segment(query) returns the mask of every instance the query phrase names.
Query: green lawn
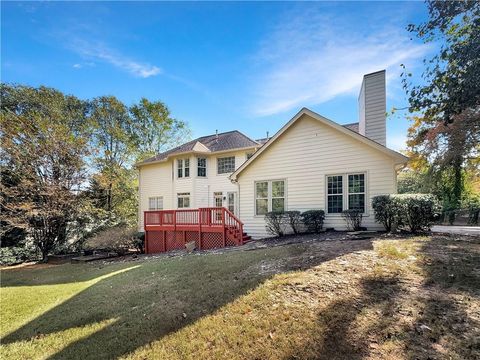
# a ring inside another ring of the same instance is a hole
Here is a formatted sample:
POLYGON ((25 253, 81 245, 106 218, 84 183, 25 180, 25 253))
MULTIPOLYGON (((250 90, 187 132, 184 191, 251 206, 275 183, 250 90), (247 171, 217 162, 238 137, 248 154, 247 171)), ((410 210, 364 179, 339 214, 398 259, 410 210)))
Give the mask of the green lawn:
POLYGON ((406 240, 346 241, 315 242, 256 250, 168 258, 144 259, 120 263, 37 266, 3 270, 1 280, 1 359, 72 358, 95 359, 124 357, 137 359, 196 358, 262 359, 299 358, 451 358, 456 359, 479 358, 480 314, 480 246, 478 241, 450 237, 420 238, 406 240))

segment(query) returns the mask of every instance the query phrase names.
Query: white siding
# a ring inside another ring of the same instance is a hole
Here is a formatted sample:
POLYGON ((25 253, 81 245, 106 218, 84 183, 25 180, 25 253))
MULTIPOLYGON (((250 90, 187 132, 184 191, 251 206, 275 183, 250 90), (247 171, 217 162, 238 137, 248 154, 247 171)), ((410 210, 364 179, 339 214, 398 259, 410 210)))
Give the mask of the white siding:
POLYGON ((139 172, 139 223, 138 227, 139 231, 143 231, 143 211, 147 211, 149 206, 148 202, 148 198, 162 196, 163 198, 163 205, 165 209, 172 208, 172 187, 173 183, 172 178, 172 161, 167 162, 143 166, 139 172))
MULTIPOLYGON (((246 161, 246 153, 254 150, 250 150, 227 152, 215 154, 201 155, 192 155, 180 156, 172 158, 167 162, 141 166, 139 170, 139 231, 143 231, 143 212, 148 210, 148 197, 164 196, 164 209, 177 209, 177 193, 184 192, 190 192, 190 208, 209 207, 214 206, 213 197, 214 192, 222 192, 225 198, 228 192, 237 192, 238 197, 238 188, 237 184, 231 182, 228 176, 231 174, 217 174, 217 157, 235 156, 235 167, 237 168, 246 161), (181 159, 190 158, 190 177, 186 178, 178 178, 177 165, 177 159, 181 159), (207 158, 207 177, 197 177, 197 156, 207 158)), ((225 200, 223 206, 228 207, 225 200)))
MULTIPOLYGON (((245 224, 245 231, 255 238, 266 236, 264 216, 255 216, 254 182, 262 180, 286 179, 286 209, 293 210, 325 209, 325 187, 326 175, 344 173, 363 172, 367 174, 367 207, 363 225, 370 229, 381 228, 374 220, 370 207, 372 196, 395 192, 395 173, 393 160, 385 154, 306 115, 304 115, 283 134, 238 176, 238 180, 240 191, 240 218, 245 224)), ((341 230, 345 228, 345 221, 338 215, 326 215, 325 226, 341 230)))
POLYGON ((359 97, 359 133, 385 146, 386 144, 386 88, 385 71, 380 71, 371 74, 365 75, 362 84, 359 97))

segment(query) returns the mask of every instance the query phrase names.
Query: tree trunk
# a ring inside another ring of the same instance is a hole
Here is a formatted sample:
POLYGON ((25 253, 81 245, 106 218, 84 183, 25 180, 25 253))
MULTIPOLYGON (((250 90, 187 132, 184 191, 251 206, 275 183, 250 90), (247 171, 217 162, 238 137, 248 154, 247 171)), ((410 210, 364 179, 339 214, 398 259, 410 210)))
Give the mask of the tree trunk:
POLYGON ((463 189, 463 181, 462 166, 463 160, 461 156, 457 156, 454 160, 454 175, 453 198, 453 203, 456 209, 460 208, 463 189))

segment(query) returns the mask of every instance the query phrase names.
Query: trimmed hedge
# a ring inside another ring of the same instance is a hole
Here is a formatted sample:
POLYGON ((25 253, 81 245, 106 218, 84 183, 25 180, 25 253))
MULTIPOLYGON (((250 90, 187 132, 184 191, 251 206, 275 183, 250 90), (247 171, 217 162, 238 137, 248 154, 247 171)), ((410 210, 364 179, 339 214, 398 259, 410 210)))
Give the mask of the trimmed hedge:
POLYGON ((319 233, 323 228, 323 224, 325 216, 325 212, 322 210, 310 210, 306 211, 301 214, 302 220, 304 224, 310 232, 319 233))
POLYGON ((398 195, 385 195, 375 196, 372 201, 372 206, 374 210, 376 221, 383 224, 388 232, 397 227, 398 228, 409 231, 413 233, 429 230, 435 219, 439 215, 440 207, 438 201, 435 196, 428 194, 400 194, 398 195))
POLYGON ((301 214, 300 211, 287 211, 283 214, 285 214, 285 220, 291 228, 292 229, 294 234, 296 234, 300 233, 302 222, 301 214))
POLYGON ((309 210, 302 213, 300 211, 268 212, 265 216, 266 228, 267 232, 273 235, 281 237, 285 234, 288 227, 292 229, 293 233, 297 234, 301 233, 304 226, 309 232, 313 232, 317 233, 321 231, 323 227, 323 223, 325 215, 323 210, 309 210))

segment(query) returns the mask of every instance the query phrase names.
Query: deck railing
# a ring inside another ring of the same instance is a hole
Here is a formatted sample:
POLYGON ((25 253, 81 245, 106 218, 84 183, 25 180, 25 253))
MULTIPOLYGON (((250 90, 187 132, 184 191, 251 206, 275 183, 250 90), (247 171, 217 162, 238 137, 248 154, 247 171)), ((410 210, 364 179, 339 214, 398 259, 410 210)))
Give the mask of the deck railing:
POLYGON ((203 234, 208 234, 216 233, 222 237, 223 246, 226 246, 228 240, 238 245, 243 245, 243 224, 229 209, 222 207, 212 207, 208 208, 146 211, 144 213, 144 228, 148 236, 148 232, 158 231, 163 232, 163 239, 166 238, 165 232, 179 232, 183 237, 183 241, 186 242, 186 232, 198 232, 199 236, 199 246, 201 247, 203 234))

